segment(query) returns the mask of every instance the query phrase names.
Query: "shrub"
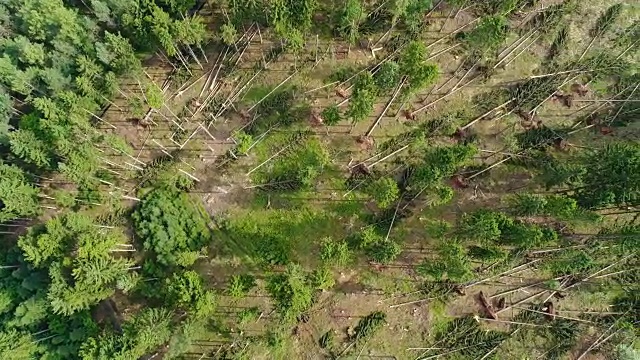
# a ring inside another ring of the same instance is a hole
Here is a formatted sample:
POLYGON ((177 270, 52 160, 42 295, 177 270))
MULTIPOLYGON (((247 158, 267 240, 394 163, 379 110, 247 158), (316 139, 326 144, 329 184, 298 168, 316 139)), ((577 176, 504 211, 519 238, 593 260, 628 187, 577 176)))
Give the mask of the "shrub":
POLYGON ((326 263, 330 263, 336 266, 343 266, 349 263, 352 256, 351 251, 348 246, 348 244, 344 241, 337 242, 330 238, 324 238, 321 243, 320 258, 326 263))
POLYGON ((331 126, 336 125, 342 120, 342 116, 341 115, 340 110, 337 105, 334 104, 326 108, 322 111, 321 116, 324 122, 327 126, 331 126))
POLYGON ((330 349, 334 347, 335 345, 335 336, 333 331, 329 330, 321 336, 318 342, 319 346, 324 349, 330 349))
POLYGON ((503 213, 482 209, 469 214, 464 214, 459 224, 458 229, 459 234, 465 238, 478 241, 489 242, 497 241, 501 237, 502 233, 501 229, 513 221, 503 213))
POLYGON ((373 226, 366 226, 357 236, 357 241, 359 249, 365 249, 374 244, 379 242, 383 240, 382 235, 378 234, 373 226))
POLYGON ((368 257, 373 261, 381 263, 388 263, 396 259, 401 252, 401 246, 392 240, 386 239, 379 234, 373 226, 368 226, 355 236, 355 240, 359 249, 364 250, 368 257))
POLYGON ((585 273, 594 268, 595 262, 591 256, 582 250, 570 250, 558 255, 547 263, 546 267, 554 276, 577 275, 585 273))
POLYGON ((332 273, 329 269, 325 267, 321 267, 313 272, 311 276, 312 283, 315 288, 321 290, 325 291, 330 289, 335 285, 335 281, 334 277, 332 273))
POLYGON ((499 247, 494 245, 489 245, 487 246, 474 246, 470 247, 469 252, 469 256, 475 259, 488 262, 492 262, 500 260, 506 258, 507 253, 499 247))
POLYGON ((502 16, 488 16, 481 19, 480 23, 473 29, 464 33, 460 33, 459 37, 468 49, 479 55, 484 55, 496 50, 506 39, 508 28, 508 24, 507 19, 502 16))
POLYGON ((230 279, 227 288, 226 292, 231 296, 237 298, 241 298, 245 296, 252 288, 256 286, 255 278, 251 275, 247 274, 240 275, 233 275, 230 279))
POLYGON ((199 316, 204 316, 212 313, 215 308, 215 300, 213 292, 205 289, 202 277, 196 271, 185 271, 181 273, 176 273, 170 278, 165 280, 167 287, 167 297, 170 302, 177 306, 188 309, 199 316))
POLYGON ((441 238, 445 236, 449 232, 451 228, 451 224, 443 220, 429 220, 425 226, 425 229, 428 235, 434 238, 441 238))
POLYGON ((388 61, 381 65, 374 77, 374 79, 378 88, 383 92, 388 92, 392 90, 398 83, 400 79, 400 66, 394 61, 388 61))
POLYGON ((513 206, 515 211, 517 215, 523 216, 527 216, 536 215, 544 213, 545 209, 547 205, 547 200, 543 196, 532 194, 517 194, 513 200, 513 206))
POLYGON ((241 310, 238 314, 238 322, 241 324, 245 324, 257 320, 260 315, 260 309, 257 307, 251 307, 241 310))
POLYGON ((354 327, 354 334, 352 337, 352 341, 361 341, 369 338, 375 334, 380 328, 386 324, 386 314, 380 311, 377 311, 370 314, 359 320, 358 324, 354 327))
POLYGON ((283 273, 273 275, 268 278, 266 288, 273 299, 275 308, 285 319, 292 319, 308 309, 311 305, 313 301, 313 290, 306 275, 300 266, 296 264, 287 265, 287 270, 283 273))
POLYGON ((438 281, 447 280, 455 282, 460 282, 468 280, 473 274, 469 257, 466 254, 464 247, 454 241, 442 241, 437 248, 437 253, 438 257, 435 259, 426 259, 420 264, 416 270, 420 274, 431 277, 438 281))
POLYGON ((253 136, 242 131, 235 135, 235 139, 237 143, 237 145, 236 149, 238 153, 242 155, 246 155, 254 141, 253 136))
POLYGON ((529 249, 555 241, 558 237, 557 233, 554 230, 540 227, 536 225, 531 225, 520 222, 514 222, 503 227, 500 242, 505 244, 518 246, 522 248, 529 249))
POLYGON ((370 259, 376 262, 386 264, 384 263, 389 263, 396 259, 402 251, 402 249, 400 245, 393 241, 388 239, 384 239, 375 243, 368 247, 367 252, 370 259))
POLYGON ((396 182, 393 178, 389 177, 382 177, 369 183, 367 187, 364 190, 364 192, 371 196, 376 203, 380 208, 385 208, 391 205, 398 199, 400 191, 396 182))

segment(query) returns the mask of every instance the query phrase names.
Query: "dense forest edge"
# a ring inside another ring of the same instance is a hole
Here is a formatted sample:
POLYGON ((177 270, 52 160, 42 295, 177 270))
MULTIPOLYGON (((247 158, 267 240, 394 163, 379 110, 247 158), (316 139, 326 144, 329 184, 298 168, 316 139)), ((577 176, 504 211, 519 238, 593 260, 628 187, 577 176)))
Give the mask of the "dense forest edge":
POLYGON ((640 359, 640 4, 615 0, 70 0, 6 0, 0 8, 0 360, 251 359, 640 359))

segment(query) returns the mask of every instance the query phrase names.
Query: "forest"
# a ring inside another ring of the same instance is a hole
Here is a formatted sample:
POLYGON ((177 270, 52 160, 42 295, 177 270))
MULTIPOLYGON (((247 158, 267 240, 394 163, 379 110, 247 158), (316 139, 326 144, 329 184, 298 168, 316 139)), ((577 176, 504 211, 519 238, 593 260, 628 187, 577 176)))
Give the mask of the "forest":
POLYGON ((509 359, 638 360, 640 356, 640 2, 614 0, 7 0, 0 2, 0 360, 303 359, 505 360, 509 359))

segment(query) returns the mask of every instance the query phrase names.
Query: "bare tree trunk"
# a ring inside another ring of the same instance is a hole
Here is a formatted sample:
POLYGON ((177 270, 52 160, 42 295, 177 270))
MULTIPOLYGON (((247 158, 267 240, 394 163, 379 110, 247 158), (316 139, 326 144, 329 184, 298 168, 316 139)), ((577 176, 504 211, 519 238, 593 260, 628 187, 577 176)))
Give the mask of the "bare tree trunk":
POLYGON ((193 50, 189 45, 185 45, 185 46, 192 57, 196 62, 201 69, 204 70, 204 68, 202 64, 200 62, 193 50))
POLYGON ((371 135, 371 134, 377 126, 397 96, 400 92, 402 88, 406 81, 406 77, 404 77, 397 87, 394 93, 389 101, 376 120, 369 129, 366 134, 367 137, 371 135))
POLYGON ((478 117, 470 122, 466 125, 461 128, 461 130, 465 130, 470 127, 474 125, 474 124, 495 111, 505 106, 506 106, 515 100, 516 99, 511 99, 506 102, 490 110, 486 113, 478 117))

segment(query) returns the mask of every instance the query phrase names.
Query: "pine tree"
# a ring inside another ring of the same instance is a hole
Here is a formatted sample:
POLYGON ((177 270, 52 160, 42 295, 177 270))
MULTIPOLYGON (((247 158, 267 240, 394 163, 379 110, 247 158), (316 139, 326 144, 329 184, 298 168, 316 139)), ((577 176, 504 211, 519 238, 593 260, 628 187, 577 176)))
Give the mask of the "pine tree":
POLYGON ((292 319, 308 309, 311 305, 313 301, 313 293, 310 281, 300 265, 294 264, 290 264, 284 273, 272 275, 267 281, 267 290, 273 299, 277 310, 285 319, 292 319))
POLYGON ((309 30, 312 26, 313 20, 313 16, 318 6, 317 0, 288 0, 288 10, 290 14, 290 23, 303 33, 309 30))
POLYGON ((225 44, 229 46, 233 45, 237 40, 237 33, 236 29, 232 24, 226 23, 221 26, 221 35, 220 35, 223 42, 225 44))
POLYGON ((168 289, 167 300, 174 305, 187 309, 195 314, 195 316, 201 317, 209 315, 215 308, 215 301, 213 292, 204 288, 204 280, 196 271, 185 271, 181 273, 174 273, 172 277, 166 280, 166 284, 168 289))
POLYGON ((408 83, 407 92, 411 94, 423 89, 436 81, 439 74, 439 70, 436 64, 430 64, 426 62, 427 54, 426 46, 422 42, 416 41, 412 41, 404 51, 399 64, 402 73, 408 76, 408 83))
POLYGON ((339 107, 336 105, 331 105, 323 110, 321 114, 322 120, 323 118, 323 123, 328 126, 333 126, 338 124, 342 119, 342 118, 339 107))
POLYGON ((12 127, 9 123, 13 113, 13 104, 10 95, 8 94, 4 85, 0 84, 0 145, 8 143, 8 135, 12 127))
POLYGON ((8 359, 17 360, 30 360, 34 358, 39 349, 33 338, 27 332, 19 332, 15 330, 8 330, 10 331, 0 332, 0 354, 1 354, 8 359))
POLYGON ((53 313, 69 315, 85 309, 112 295, 119 280, 127 275, 132 262, 124 258, 116 258, 111 251, 119 243, 124 243, 124 235, 113 230, 102 231, 94 225, 88 216, 75 213, 71 213, 50 220, 45 225, 29 229, 28 233, 19 239, 18 245, 23 252, 26 260, 36 269, 48 269, 50 283, 47 294, 53 313))
POLYGON ((366 72, 358 76, 355 81, 354 87, 346 114, 351 119, 354 124, 367 118, 373 110, 373 108, 377 94, 377 89, 373 78, 370 73, 366 72))
POLYGON ((138 74, 141 70, 141 63, 137 56, 133 47, 128 40, 119 33, 115 34, 106 31, 104 35, 104 43, 100 42, 96 44, 97 57, 101 62, 110 67, 118 74, 138 74))
POLYGON ((350 43, 355 44, 359 35, 359 28, 361 20, 364 18, 364 9, 361 0, 347 0, 344 2, 344 6, 340 11, 338 17, 338 23, 337 25, 338 33, 350 43))
POLYGON ((396 182, 393 178, 387 177, 382 177, 371 182, 366 187, 364 191, 370 196, 371 196, 376 203, 380 208, 385 208, 389 206, 394 203, 399 198, 400 191, 396 182))
POLYGON ((0 161, 0 203, 2 206, 0 209, 0 223, 6 221, 19 217, 32 217, 40 214, 40 208, 38 204, 38 190, 31 186, 23 172, 17 167, 12 165, 8 165, 0 161))
POLYGON ((381 65, 378 71, 374 77, 377 86, 381 92, 389 92, 393 90, 400 80, 401 76, 401 69, 397 62, 393 61, 388 61, 381 65))
POLYGON ((201 252, 211 239, 211 235, 205 217, 205 212, 201 205, 194 202, 190 195, 173 188, 168 187, 155 189, 146 195, 132 216, 137 234, 143 242, 146 250, 150 251, 157 261, 163 266, 188 266, 193 264, 201 252))
POLYGON ((584 157, 584 166, 586 170, 581 180, 583 185, 578 188, 575 195, 580 205, 589 208, 595 208, 608 205, 627 206, 640 205, 640 146, 636 143, 615 143, 584 157))

